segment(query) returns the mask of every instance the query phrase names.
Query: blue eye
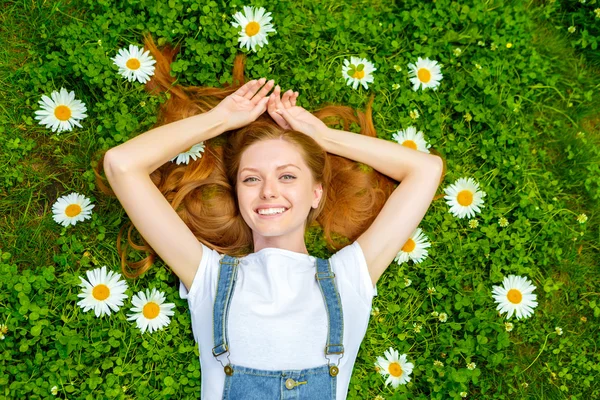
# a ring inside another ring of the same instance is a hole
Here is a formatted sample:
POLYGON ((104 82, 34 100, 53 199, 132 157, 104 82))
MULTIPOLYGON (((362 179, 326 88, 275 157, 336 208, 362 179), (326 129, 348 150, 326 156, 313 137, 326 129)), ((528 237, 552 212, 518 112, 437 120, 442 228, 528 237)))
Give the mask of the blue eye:
MULTIPOLYGON (((258 178, 253 177, 249 177, 242 181, 243 182, 253 182, 258 178), (249 180, 253 179, 252 180, 252 181, 249 180)), ((290 177, 287 179, 283 179, 286 180, 291 180, 296 179, 296 177, 292 175, 288 174, 286 174, 281 177, 290 177)))

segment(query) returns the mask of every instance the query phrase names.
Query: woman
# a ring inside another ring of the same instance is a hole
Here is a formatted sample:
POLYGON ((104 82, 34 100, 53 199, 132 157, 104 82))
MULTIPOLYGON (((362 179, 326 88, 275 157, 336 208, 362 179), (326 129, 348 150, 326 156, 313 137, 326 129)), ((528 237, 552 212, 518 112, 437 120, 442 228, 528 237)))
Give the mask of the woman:
MULTIPOLYGON (((202 374, 202 399, 280 399, 282 395, 302 399, 345 399, 355 359, 368 324, 377 281, 422 220, 441 181, 444 169, 441 158, 374 137, 369 102, 367 117, 358 113, 363 135, 328 127, 322 120, 332 116, 352 121, 348 108, 330 107, 313 114, 296 105, 297 92, 288 91, 281 96, 279 87, 263 78, 225 89, 175 87, 168 68, 176 51, 166 47, 160 52, 149 37, 145 43, 157 60, 155 76, 147 85, 147 90, 169 90, 172 95, 161 111, 161 125, 106 152, 103 163, 109 183, 137 230, 180 279, 180 296, 188 300, 195 340, 199 343, 202 374), (323 227, 329 245, 338 251, 327 260, 308 255, 304 234, 315 220, 323 227), (204 156, 187 166, 176 166, 168 161, 200 141, 208 143, 204 156), (350 245, 338 243, 332 234, 342 235, 353 241, 350 245), (374 168, 366 172, 350 159, 374 168)), ((234 81, 243 82, 243 58, 235 58, 234 81)), ((137 276, 150 266, 145 263, 137 273, 123 272, 128 276, 137 276)))

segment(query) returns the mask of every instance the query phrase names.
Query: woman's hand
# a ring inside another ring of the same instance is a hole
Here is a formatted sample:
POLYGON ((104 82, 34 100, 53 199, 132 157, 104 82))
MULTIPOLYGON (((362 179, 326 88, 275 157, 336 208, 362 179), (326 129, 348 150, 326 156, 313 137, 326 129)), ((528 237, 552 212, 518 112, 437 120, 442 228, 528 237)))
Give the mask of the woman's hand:
POLYGON ((243 127, 256 120, 266 109, 269 98, 266 96, 273 86, 274 81, 270 80, 263 86, 266 80, 264 77, 258 80, 253 80, 248 82, 242 86, 235 92, 223 99, 211 112, 221 115, 225 122, 225 130, 231 130, 243 127))
POLYGON ((267 110, 276 123, 284 129, 292 129, 303 133, 313 138, 320 144, 324 133, 328 128, 326 124, 302 107, 296 105, 296 100, 298 96, 298 92, 294 93, 292 90, 286 91, 281 99, 280 96, 280 88, 278 84, 269 98, 267 110))

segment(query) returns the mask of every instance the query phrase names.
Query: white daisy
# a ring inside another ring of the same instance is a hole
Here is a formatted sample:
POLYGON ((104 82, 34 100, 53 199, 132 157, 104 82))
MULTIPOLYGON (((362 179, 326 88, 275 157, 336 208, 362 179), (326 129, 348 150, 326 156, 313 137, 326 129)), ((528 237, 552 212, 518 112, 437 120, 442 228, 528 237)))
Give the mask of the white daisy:
POLYGON ((267 33, 276 31, 271 23, 271 13, 269 12, 265 13, 266 10, 262 7, 256 8, 247 6, 243 6, 244 13, 240 12, 234 13, 233 18, 237 21, 230 23, 235 27, 241 27, 239 41, 242 49, 245 45, 248 51, 252 47, 252 51, 256 52, 256 46, 261 47, 268 44, 267 33))
POLYGON ((143 51, 145 49, 130 44, 128 50, 124 48, 120 49, 115 57, 110 59, 119 67, 119 73, 131 82, 137 80, 141 83, 146 83, 154 73, 156 60, 149 54, 149 50, 143 51))
POLYGON ((420 263, 428 254, 427 248, 431 246, 431 244, 428 240, 427 236, 423 233, 421 228, 416 228, 409 239, 405 243, 395 257, 395 261, 399 264, 406 263, 410 258, 415 263, 420 263))
POLYGON ((345 59, 343 63, 342 72, 343 78, 347 80, 347 85, 352 86, 353 89, 357 89, 359 84, 362 84, 365 89, 368 89, 368 83, 373 82, 374 78, 372 72, 377 70, 372 63, 363 58, 360 58, 351 56, 350 61, 345 59))
POLYGON ((176 162, 178 165, 183 163, 185 164, 189 164, 190 157, 194 160, 201 158, 204 151, 204 141, 194 145, 190 148, 185 151, 180 153, 169 161, 176 162))
POLYGON ((82 127, 82 125, 78 122, 88 116, 84 113, 87 111, 85 104, 79 100, 75 99, 74 91, 69 92, 65 89, 61 87, 60 92, 54 90, 51 94, 51 98, 43 94, 41 101, 38 102, 42 109, 35 111, 35 119, 40 120, 39 124, 51 128, 53 132, 71 131, 74 126, 82 127))
POLYGON ((447 321, 447 317, 448 317, 446 313, 440 313, 438 319, 439 317, 440 322, 445 322, 447 321))
POLYGON ((84 298, 77 303, 86 312, 93 308, 96 316, 99 317, 105 314, 110 315, 112 310, 116 312, 123 304, 123 300, 129 297, 124 293, 127 289, 127 283, 121 279, 121 274, 111 271, 106 272, 106 266, 86 272, 88 281, 80 277, 83 290, 78 296, 84 298))
POLYGON ((422 89, 431 88, 436 91, 443 76, 440 71, 440 66, 434 61, 427 58, 424 60, 420 56, 415 64, 408 63, 410 80, 413 85, 413 90, 415 91, 419 89, 420 85, 422 89))
POLYGON ((398 355, 398 351, 390 347, 389 349, 384 352, 386 359, 380 356, 377 357, 377 361, 375 364, 379 369, 380 374, 384 375, 389 375, 385 383, 387 387, 391 383, 394 388, 398 387, 401 384, 407 384, 410 380, 409 374, 410 375, 414 367, 412 363, 406 361, 407 354, 398 355))
POLYGON ((510 275, 502 281, 503 287, 497 286, 493 286, 493 297, 498 304, 497 309, 501 314, 508 311, 507 319, 511 317, 515 312, 517 319, 523 318, 527 318, 533 314, 533 309, 539 304, 535 301, 537 296, 532 293, 536 288, 526 277, 510 275))
POLYGON ((431 152, 427 149, 432 146, 426 142, 423 135, 422 131, 417 131, 415 127, 410 126, 404 130, 401 130, 393 134, 392 138, 400 144, 404 146, 409 148, 427 153, 431 152))
POLYGON ((143 333, 147 330, 151 333, 156 330, 162 329, 170 323, 170 316, 175 315, 172 309, 176 306, 172 303, 164 303, 165 297, 164 293, 154 289, 150 290, 146 289, 145 294, 142 290, 132 297, 132 302, 134 306, 131 310, 135 314, 128 314, 127 320, 136 320, 136 325, 143 333))
POLYGON ((70 224, 74 225, 78 222, 89 218, 95 205, 91 204, 90 200, 83 195, 74 192, 60 198, 52 205, 53 218, 56 222, 66 227, 70 224))
POLYGON ((486 195, 486 193, 479 190, 479 185, 471 178, 460 178, 454 183, 443 190, 447 195, 443 197, 447 200, 447 204, 451 207, 449 211, 451 213, 456 217, 461 218, 474 216, 476 212, 481 212, 480 207, 483 208, 483 199, 486 195))

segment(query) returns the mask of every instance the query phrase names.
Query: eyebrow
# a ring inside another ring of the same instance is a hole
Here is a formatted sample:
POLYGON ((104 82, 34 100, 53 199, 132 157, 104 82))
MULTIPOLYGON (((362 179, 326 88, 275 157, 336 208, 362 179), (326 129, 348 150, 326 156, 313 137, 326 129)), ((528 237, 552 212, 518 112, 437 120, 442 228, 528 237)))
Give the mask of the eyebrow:
MULTIPOLYGON (((284 165, 278 166, 276 169, 278 170, 283 169, 290 166, 298 168, 300 170, 301 170, 299 167, 293 164, 286 164, 284 165)), ((258 170, 253 168, 247 167, 240 171, 240 175, 244 170, 256 171, 254 172, 261 172, 258 170)))

